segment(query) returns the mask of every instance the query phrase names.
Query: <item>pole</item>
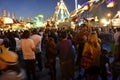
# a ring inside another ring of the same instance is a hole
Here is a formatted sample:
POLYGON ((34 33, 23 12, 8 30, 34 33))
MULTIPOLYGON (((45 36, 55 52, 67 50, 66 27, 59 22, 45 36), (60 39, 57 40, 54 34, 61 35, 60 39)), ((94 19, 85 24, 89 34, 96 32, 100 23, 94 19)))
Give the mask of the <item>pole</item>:
POLYGON ((77 4, 78 6, 77 1, 77 0, 75 0, 75 10, 77 10, 77 4))

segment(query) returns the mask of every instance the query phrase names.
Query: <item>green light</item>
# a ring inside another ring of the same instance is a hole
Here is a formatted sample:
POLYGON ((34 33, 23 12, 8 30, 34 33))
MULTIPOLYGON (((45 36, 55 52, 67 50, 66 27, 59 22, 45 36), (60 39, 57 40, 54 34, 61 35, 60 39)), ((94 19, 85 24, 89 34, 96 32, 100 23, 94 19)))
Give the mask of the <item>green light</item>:
POLYGON ((95 2, 99 2, 99 0, 94 0, 95 2))

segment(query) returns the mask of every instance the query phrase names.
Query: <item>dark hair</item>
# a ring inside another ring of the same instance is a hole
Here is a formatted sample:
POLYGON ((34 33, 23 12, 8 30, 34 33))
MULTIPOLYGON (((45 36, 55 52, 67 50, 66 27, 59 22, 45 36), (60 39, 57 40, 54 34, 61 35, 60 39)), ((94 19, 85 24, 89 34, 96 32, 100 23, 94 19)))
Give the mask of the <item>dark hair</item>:
POLYGON ((33 34, 37 34, 37 29, 33 29, 32 32, 33 34))
POLYGON ((62 32, 61 33, 61 38, 63 39, 67 37, 67 33, 68 32, 64 31, 62 32))
POLYGON ((120 28, 117 28, 117 31, 120 31, 120 28))
POLYGON ((29 30, 25 30, 22 35, 22 39, 26 39, 30 37, 30 31, 29 30))
POLYGON ((3 44, 7 49, 10 45, 10 42, 8 38, 4 38, 2 45, 3 44))
POLYGON ((80 27, 83 28, 88 26, 85 24, 81 24, 80 27))
POLYGON ((108 53, 107 49, 102 49, 101 51, 103 55, 109 54, 108 53))

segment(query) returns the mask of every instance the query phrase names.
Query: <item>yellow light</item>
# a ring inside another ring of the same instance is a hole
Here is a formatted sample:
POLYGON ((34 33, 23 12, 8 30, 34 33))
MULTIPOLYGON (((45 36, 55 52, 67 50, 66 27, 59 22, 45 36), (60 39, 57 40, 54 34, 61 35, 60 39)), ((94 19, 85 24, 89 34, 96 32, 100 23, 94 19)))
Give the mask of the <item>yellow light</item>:
POLYGON ((82 8, 82 6, 78 4, 78 9, 81 8, 82 8))
POLYGON ((83 6, 83 10, 88 10, 89 6, 88 8, 88 5, 84 7, 83 6))
POLYGON ((105 19, 101 19, 101 23, 106 23, 108 21, 105 19))
POLYGON ((95 20, 96 22, 99 21, 97 16, 95 16, 95 20))
POLYGON ((115 2, 110 2, 107 6, 107 8, 111 8, 115 6, 115 2))
POLYGON ((109 13, 108 12, 107 17, 111 17, 111 13, 109 13))
POLYGON ((107 26, 110 22, 105 19, 101 19, 101 24, 102 22, 103 26, 107 26))

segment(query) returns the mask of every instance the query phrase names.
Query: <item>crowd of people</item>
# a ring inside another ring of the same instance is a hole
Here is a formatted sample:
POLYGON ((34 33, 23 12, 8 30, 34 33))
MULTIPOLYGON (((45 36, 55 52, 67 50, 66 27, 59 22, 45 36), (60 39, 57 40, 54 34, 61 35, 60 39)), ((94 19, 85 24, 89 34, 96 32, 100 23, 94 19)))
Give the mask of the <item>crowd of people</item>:
POLYGON ((108 74, 108 72, 110 72, 109 74, 111 74, 113 80, 117 80, 120 73, 120 69, 116 63, 120 63, 120 50, 119 52, 120 46, 120 28, 115 29, 117 30, 112 30, 106 33, 112 35, 111 37, 112 41, 115 45, 115 50, 112 52, 111 50, 110 52, 106 49, 101 46, 105 43, 106 38, 99 36, 104 33, 106 34, 105 30, 103 32, 96 29, 89 29, 89 27, 85 24, 84 24, 80 26, 79 30, 75 31, 72 29, 67 29, 63 28, 59 29, 48 29, 50 28, 44 29, 31 29, 18 32, 19 31, 12 31, 14 32, 7 31, 3 32, 2 30, 0 33, 0 80, 40 80, 37 78, 36 71, 36 66, 38 66, 40 72, 41 70, 42 72, 43 67, 49 68, 50 80, 56 80, 56 57, 58 57, 60 61, 60 68, 62 76, 62 80, 76 80, 75 76, 75 71, 77 71, 81 72, 81 68, 85 70, 84 75, 79 74, 79 76, 77 80, 83 80, 83 78, 87 80, 98 80, 99 75, 100 76, 102 80, 107 80, 108 74), (45 63, 43 63, 41 54, 44 53, 46 59, 45 63), (114 57, 114 60, 111 64, 110 59, 110 58, 109 54, 112 53, 111 55, 114 57), (24 68, 20 63, 20 59, 24 59, 22 60, 24 63, 24 68), (21 55, 22 53, 22 58, 20 57, 21 55), (106 66, 107 63, 109 66, 106 66), (109 67, 109 70, 107 68, 109 67), (44 64, 45 66, 42 65, 44 64))

